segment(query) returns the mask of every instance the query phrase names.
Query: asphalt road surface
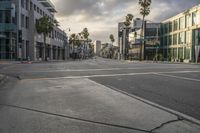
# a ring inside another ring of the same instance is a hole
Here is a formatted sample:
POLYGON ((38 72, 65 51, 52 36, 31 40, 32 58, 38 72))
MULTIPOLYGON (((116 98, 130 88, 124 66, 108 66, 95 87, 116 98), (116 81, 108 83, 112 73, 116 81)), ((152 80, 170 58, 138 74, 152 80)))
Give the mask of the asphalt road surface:
MULTIPOLYGON (((24 64, 13 64, 2 66, 0 64, 0 73, 19 79, 24 80, 30 81, 34 80, 57 79, 76 79, 87 78, 110 88, 121 90, 128 93, 142 98, 165 107, 182 113, 197 119, 200 120, 200 99, 199 101, 200 93, 200 65, 194 64, 179 64, 157 63, 148 63, 142 62, 142 63, 122 61, 111 60, 99 58, 81 61, 58 62, 52 63, 46 63, 24 64)), ((0 100, 4 98, 1 97, 0 100)))

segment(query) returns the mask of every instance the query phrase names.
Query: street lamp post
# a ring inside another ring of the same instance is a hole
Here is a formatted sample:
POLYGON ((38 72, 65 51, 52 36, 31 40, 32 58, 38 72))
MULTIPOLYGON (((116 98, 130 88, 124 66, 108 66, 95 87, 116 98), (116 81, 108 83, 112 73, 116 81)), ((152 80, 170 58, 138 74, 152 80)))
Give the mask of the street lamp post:
MULTIPOLYGON (((65 38, 65 31, 71 32, 70 31, 72 30, 69 28, 65 28, 67 29, 63 30, 63 38, 64 50, 64 54, 63 52, 64 56, 64 59, 69 58, 69 46, 67 49, 68 42, 68 38, 69 37, 65 38), (66 56, 67 56, 67 57, 66 58, 66 56)), ((67 34, 66 35, 67 37, 67 34)))

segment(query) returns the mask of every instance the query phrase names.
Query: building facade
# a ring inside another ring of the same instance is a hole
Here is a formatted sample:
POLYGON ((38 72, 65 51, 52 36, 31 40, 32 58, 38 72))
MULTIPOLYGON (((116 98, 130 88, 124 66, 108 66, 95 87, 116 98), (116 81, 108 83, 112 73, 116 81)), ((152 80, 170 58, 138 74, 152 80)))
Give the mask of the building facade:
POLYGON ((44 50, 44 44, 43 35, 37 33, 35 26, 37 20, 46 15, 54 24, 55 20, 55 16, 56 11, 54 6, 50 0, 0 0, 0 60, 25 60, 29 59, 34 61, 43 59, 47 57, 50 60, 61 60, 69 58, 69 54, 67 51, 68 39, 66 33, 60 29, 56 24, 51 32, 48 36, 46 40, 46 50, 44 50), (43 52, 46 51, 46 54, 43 52), (43 56, 46 55, 46 57, 43 56))
POLYGON ((137 60, 141 59, 142 54, 144 54, 145 59, 148 60, 153 60, 158 52, 158 46, 160 43, 160 28, 161 24, 159 23, 154 23, 146 21, 145 20, 144 27, 144 35, 140 34, 142 33, 142 20, 138 18, 133 21, 133 25, 132 32, 129 33, 129 41, 130 47, 129 52, 129 56, 132 56, 130 57, 137 60), (144 44, 144 52, 142 52, 142 44, 144 44))
POLYGON ((161 34, 162 32, 161 39, 161 43, 164 57, 168 60, 175 61, 193 62, 198 59, 199 55, 200 43, 200 5, 196 6, 168 19, 163 21, 162 23, 161 34))

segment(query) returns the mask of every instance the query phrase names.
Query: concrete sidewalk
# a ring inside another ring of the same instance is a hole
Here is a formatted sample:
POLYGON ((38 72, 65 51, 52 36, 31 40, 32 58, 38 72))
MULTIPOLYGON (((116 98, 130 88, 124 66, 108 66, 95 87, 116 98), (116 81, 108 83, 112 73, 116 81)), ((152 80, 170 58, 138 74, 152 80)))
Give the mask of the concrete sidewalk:
POLYGON ((200 132, 200 126, 183 119, 160 109, 154 107, 143 102, 111 89, 88 79, 67 79, 43 80, 38 79, 38 80, 21 80, 10 93, 5 103, 0 103, 0 132, 3 133, 13 132, 18 133, 69 133, 135 133, 143 133, 147 132, 152 133, 196 133, 200 132))

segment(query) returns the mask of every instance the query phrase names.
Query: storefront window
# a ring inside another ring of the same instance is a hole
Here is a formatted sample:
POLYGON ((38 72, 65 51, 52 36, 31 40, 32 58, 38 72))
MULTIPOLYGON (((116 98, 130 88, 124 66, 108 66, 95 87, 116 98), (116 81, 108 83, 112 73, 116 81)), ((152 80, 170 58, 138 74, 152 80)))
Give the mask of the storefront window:
POLYGON ((184 51, 185 59, 190 59, 190 48, 186 48, 188 47, 184 48, 184 51))
POLYGON ((179 59, 183 59, 183 48, 178 48, 178 57, 179 59))

